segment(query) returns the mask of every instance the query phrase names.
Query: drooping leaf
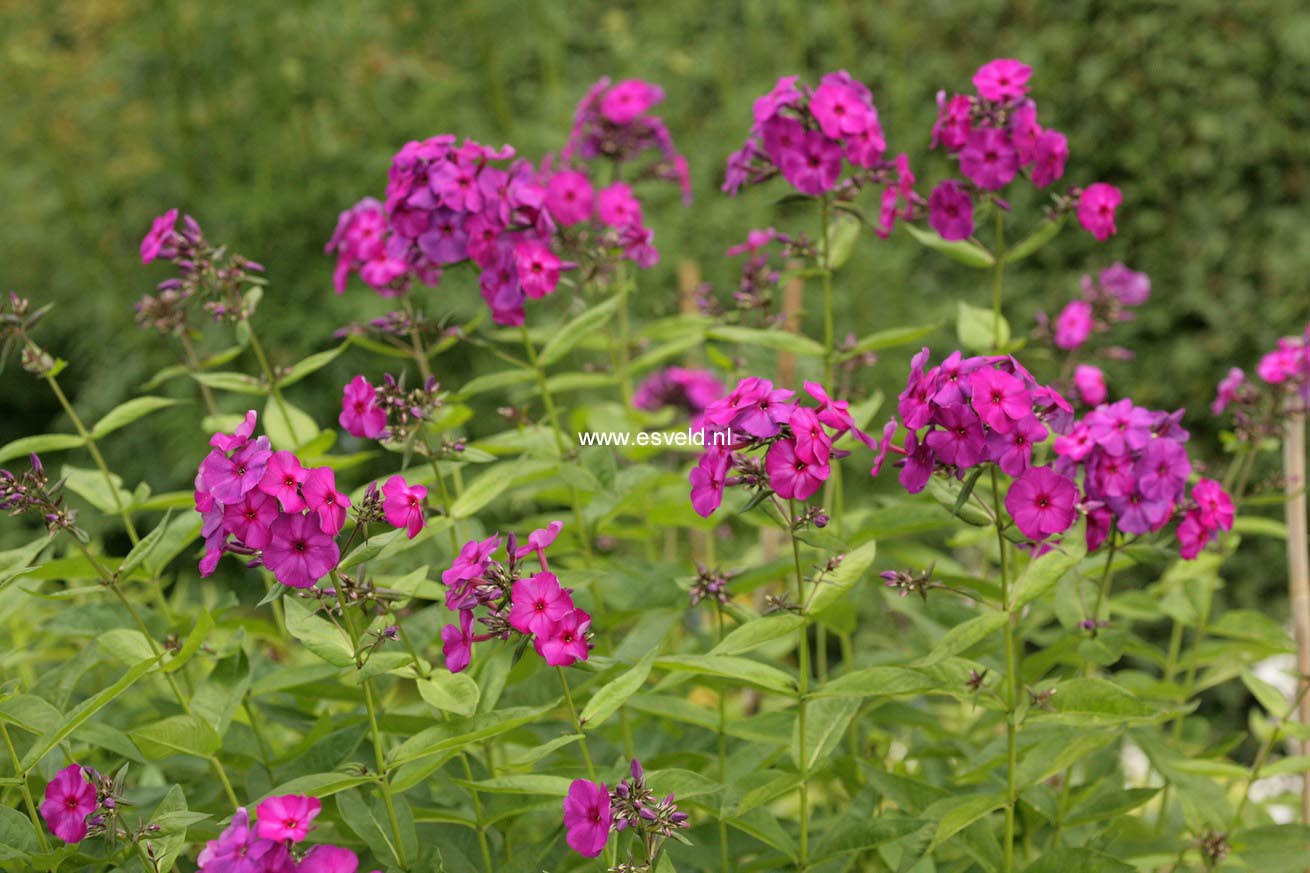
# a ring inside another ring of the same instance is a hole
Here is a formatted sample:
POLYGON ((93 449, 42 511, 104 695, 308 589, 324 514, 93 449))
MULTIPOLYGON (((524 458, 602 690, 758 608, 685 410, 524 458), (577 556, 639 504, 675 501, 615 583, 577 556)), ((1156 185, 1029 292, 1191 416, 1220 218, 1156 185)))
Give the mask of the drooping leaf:
POLYGON ((154 412, 184 402, 176 399, 154 396, 144 396, 131 399, 112 409, 93 426, 90 432, 92 438, 97 440, 154 412))
POLYGON ((641 661, 601 688, 589 699, 580 716, 580 722, 585 730, 594 730, 622 706, 645 683, 655 659, 656 651, 652 649, 641 661))
POLYGON ((617 299, 613 297, 598 305, 590 307, 581 314, 560 327, 543 346, 539 355, 539 365, 546 367, 560 360, 580 342, 587 335, 599 330, 613 317, 617 309, 617 299))
POLYGON ((907 222, 903 222, 898 226, 903 226, 913 239, 925 247, 936 251, 961 264, 980 269, 991 268, 996 260, 991 253, 977 244, 967 240, 955 241, 944 240, 936 231, 929 229, 925 230, 907 222))

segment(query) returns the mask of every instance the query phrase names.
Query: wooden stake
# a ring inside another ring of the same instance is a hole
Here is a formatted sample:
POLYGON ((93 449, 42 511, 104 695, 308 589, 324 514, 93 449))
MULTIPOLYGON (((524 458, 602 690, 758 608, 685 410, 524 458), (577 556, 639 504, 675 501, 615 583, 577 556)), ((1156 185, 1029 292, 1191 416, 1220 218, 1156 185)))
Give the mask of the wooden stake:
MULTIPOLYGON (((1306 419, 1304 411, 1290 415, 1283 444, 1286 503, 1285 510, 1287 529, 1287 552, 1289 580, 1289 597, 1296 638, 1298 671, 1301 683, 1305 683, 1310 675, 1310 537, 1307 533, 1306 443, 1306 419)), ((1302 797, 1302 822, 1310 824, 1310 771, 1303 774, 1302 797)), ((1300 692, 1299 718, 1303 724, 1310 724, 1310 695, 1300 692)), ((1310 754, 1310 740, 1301 740, 1301 755, 1310 754)))

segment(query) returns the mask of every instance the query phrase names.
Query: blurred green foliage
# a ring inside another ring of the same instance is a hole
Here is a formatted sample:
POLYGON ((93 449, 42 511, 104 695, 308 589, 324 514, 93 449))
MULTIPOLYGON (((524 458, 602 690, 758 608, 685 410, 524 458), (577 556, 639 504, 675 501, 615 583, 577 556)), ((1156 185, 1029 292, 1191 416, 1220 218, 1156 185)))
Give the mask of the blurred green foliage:
MULTIPOLYGON (((391 308, 359 286, 336 298, 322 248, 341 209, 384 188, 390 156, 406 140, 448 131, 496 143, 509 140, 531 158, 562 145, 576 100, 599 75, 648 77, 666 88, 662 113, 692 165, 696 203, 684 209, 671 189, 652 193, 647 209, 664 261, 643 278, 639 305, 650 314, 676 310, 678 262, 692 259, 719 287, 731 287, 736 267, 721 252, 754 225, 792 226, 811 217, 775 214, 773 187, 732 200, 719 193, 723 160, 748 130, 751 101, 781 75, 845 68, 872 85, 892 149, 908 152, 921 178, 936 179, 946 168, 926 151, 937 89, 964 90, 975 68, 994 56, 1015 56, 1032 64, 1042 122, 1067 132, 1072 152, 1066 182, 1112 181, 1126 192, 1117 236, 1102 247, 1075 229, 1007 277, 1007 310, 1018 331, 1075 293, 1079 274, 1120 259, 1151 274, 1155 293, 1140 319, 1114 336, 1137 353, 1136 363, 1108 363, 1112 392, 1129 391, 1145 406, 1194 409, 1190 424, 1205 438, 1215 431, 1204 419, 1215 381, 1233 364, 1248 366, 1279 335, 1301 328, 1310 309, 1310 226, 1303 211, 1310 171, 1310 11, 1293 2, 1198 0, 1180 4, 1069 2, 722 3, 492 2, 204 3, 175 0, 86 0, 37 3, 0 2, 0 80, 4 81, 0 190, 0 287, 60 304, 39 334, 48 349, 72 362, 64 379, 87 417, 108 410, 178 354, 170 340, 135 329, 131 303, 163 276, 158 268, 141 266, 135 249, 152 216, 175 204, 198 218, 210 236, 267 265, 271 284, 258 321, 278 364, 328 344, 333 328, 391 308)), ((840 324, 860 335, 885 326, 949 319, 958 298, 984 302, 979 275, 921 250, 902 234, 885 243, 868 234, 839 281, 840 324)), ((197 452, 189 440, 139 437, 112 446, 110 466, 159 489, 186 486, 197 452)), ((14 368, 0 376, 0 441, 67 426, 42 385, 14 368)), ((473 311, 480 306, 465 274, 419 298, 428 312, 473 311)), ((330 422, 338 405, 335 391, 301 389, 296 401, 330 422)), ((196 406, 160 415, 160 433, 198 434, 196 406)), ((895 389, 908 353, 895 352, 863 381, 895 389)), ((442 381, 458 387, 474 363, 457 351, 439 361, 442 381)), ((341 384, 354 366, 348 353, 313 384, 341 384)), ((211 326, 205 347, 218 349, 231 341, 211 326)))

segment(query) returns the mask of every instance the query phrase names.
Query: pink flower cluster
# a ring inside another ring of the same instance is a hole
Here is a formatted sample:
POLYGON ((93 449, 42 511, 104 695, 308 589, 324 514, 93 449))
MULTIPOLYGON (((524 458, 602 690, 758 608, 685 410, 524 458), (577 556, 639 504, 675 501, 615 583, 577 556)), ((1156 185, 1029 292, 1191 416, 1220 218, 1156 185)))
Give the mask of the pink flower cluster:
POLYGON ((1202 478, 1191 491, 1196 508, 1188 510, 1187 483, 1193 469, 1185 445, 1190 435, 1180 426, 1183 410, 1170 413, 1148 410, 1125 398, 1113 404, 1096 407, 1053 443, 1057 472, 1076 479, 1080 471, 1088 519, 1087 544, 1090 551, 1099 548, 1113 530, 1136 536, 1159 531, 1177 516, 1186 515, 1179 531, 1183 558, 1193 558, 1218 528, 1231 529, 1233 504, 1218 484, 1202 478))
POLYGON ((503 542, 499 535, 467 542, 441 578, 447 588, 446 607, 459 613, 459 623, 444 626, 441 631, 446 665, 451 672, 461 672, 470 664, 472 644, 493 639, 507 640, 516 634, 531 639, 535 650, 551 666, 567 666, 588 658, 591 615, 574 605, 571 589, 563 588, 550 570, 545 553, 563 527, 562 521, 555 521, 529 535, 526 545, 520 546, 512 533, 507 537, 505 563, 493 559, 503 542), (530 574, 519 562, 535 554, 540 571, 530 574), (485 633, 474 634, 475 620, 483 625, 485 633), (481 606, 487 610, 480 619, 474 613, 481 606))
POLYGON ((770 491, 783 499, 808 500, 830 476, 830 462, 850 453, 833 447, 835 441, 849 430, 872 448, 874 440, 855 426, 847 402, 830 398, 821 384, 804 382, 805 392, 818 404, 812 407, 793 402, 794 391, 775 388, 772 382, 755 376, 741 380, 727 396, 709 405, 701 416, 706 433, 706 450, 690 474, 691 499, 695 512, 706 518, 720 506, 726 486, 744 485, 760 494, 770 491), (764 450, 763 460, 746 454, 756 450, 764 450))
POLYGON ((667 126, 660 117, 650 114, 652 108, 664 100, 663 88, 639 79, 625 80, 615 84, 604 76, 592 86, 576 108, 573 125, 566 145, 560 155, 567 163, 578 157, 585 160, 604 158, 620 163, 632 162, 649 150, 659 154, 655 164, 643 171, 643 175, 676 182, 680 187, 685 205, 691 202, 690 178, 687 161, 677 150, 667 126))
POLYGON ((710 405, 724 396, 726 389, 720 380, 708 371, 678 367, 668 367, 649 376, 639 385, 633 396, 633 404, 635 408, 648 411, 654 411, 667 407, 678 409, 689 415, 692 429, 700 430, 702 422, 702 414, 710 405))
POLYGON ((844 70, 824 74, 818 87, 798 84, 798 76, 781 77, 771 91, 754 102, 754 123, 745 144, 728 159, 723 190, 733 195, 745 185, 761 183, 780 174, 799 193, 817 198, 839 187, 854 192, 866 186, 884 186, 881 234, 888 234, 897 215, 908 215, 914 179, 904 154, 891 161, 885 158, 886 142, 870 90, 844 70), (848 165, 852 175, 843 182, 842 175, 848 165))
POLYGON ((363 439, 375 439, 387 442, 403 442, 442 405, 439 383, 431 376, 419 387, 407 390, 401 381, 389 374, 384 374, 382 382, 375 386, 362 375, 356 376, 343 387, 342 406, 337 422, 351 435, 363 439))
POLYGON ((1278 340, 1276 348, 1263 356, 1257 366, 1257 373, 1264 382, 1291 390, 1297 390, 1304 394, 1310 383, 1310 323, 1301 337, 1283 337, 1278 340))
POLYGON ((321 800, 303 795, 285 795, 266 799, 257 806, 257 823, 252 827, 249 813, 244 807, 238 808, 227 828, 214 840, 208 842, 197 858, 201 873, 356 873, 360 861, 352 850, 327 844, 315 844, 300 856, 294 845, 302 842, 312 829, 312 823, 321 810, 321 800))
MULTIPOLYGON (((330 467, 305 468, 291 451, 273 451, 267 435, 252 439, 258 417, 252 409, 232 434, 216 433, 210 440, 211 451, 201 463, 195 481, 195 508, 201 514, 206 553, 200 563, 202 577, 211 575, 224 552, 243 555, 268 568, 280 583, 297 588, 308 588, 335 569, 341 556, 336 539, 344 526, 351 500, 336 488, 334 471, 330 467)), ((424 526, 422 502, 427 490, 421 486, 408 486, 401 476, 393 476, 383 487, 385 516, 394 526, 406 528, 411 538, 424 526)))
POLYGON ((1242 369, 1233 367, 1218 386, 1216 397, 1211 406, 1212 414, 1219 415, 1231 406, 1239 437, 1247 441, 1281 434, 1283 422, 1287 415, 1310 410, 1310 322, 1301 336, 1283 337, 1278 340, 1276 347, 1262 356, 1256 368, 1261 383, 1250 381, 1242 369))
POLYGON ((939 365, 925 371, 930 352, 925 346, 912 360, 906 388, 899 396, 898 413, 908 433, 901 448, 889 444, 894 422, 886 430, 875 475, 889 449, 901 455, 899 481, 911 493, 922 491, 935 471, 944 471, 962 479, 966 471, 985 463, 995 463, 1002 471, 1018 480, 1011 488, 1006 504, 1022 533, 1037 541, 1069 528, 1075 520, 1076 489, 1071 481, 1047 468, 1033 465, 1033 450, 1053 432, 1062 433, 1073 423, 1073 409, 1055 389, 1040 384, 1013 356, 967 357, 955 351, 939 365))
MULTIPOLYGON (((1027 96, 1032 68, 1014 59, 996 59, 982 66, 973 77, 974 95, 937 93, 938 117, 932 131, 932 147, 943 149, 956 158, 963 180, 948 179, 938 183, 928 198, 928 222, 945 240, 963 240, 974 234, 974 203, 983 196, 993 197, 1023 172, 1039 189, 1048 187, 1063 177, 1070 150, 1064 134, 1038 124, 1036 103, 1027 96)), ((1099 181, 1081 190, 1073 189, 1064 206, 1075 210, 1083 227, 1102 241, 1115 232, 1115 211, 1122 199, 1118 189, 1099 181)))
POLYGON ((630 777, 623 780, 611 791, 603 784, 581 779, 572 781, 563 804, 563 818, 568 846, 585 857, 596 857, 603 851, 611 831, 622 832, 630 828, 661 840, 670 837, 675 830, 690 827, 689 816, 677 809, 673 793, 659 799, 646 783, 644 769, 638 760, 632 759, 630 767, 630 777))
POLYGON ((238 321, 250 316, 249 308, 244 295, 249 287, 264 284, 262 265, 237 254, 228 252, 225 247, 215 247, 207 241, 198 222, 190 215, 183 216, 180 229, 178 225, 179 209, 173 208, 155 218, 140 244, 141 263, 148 264, 161 258, 171 261, 178 270, 178 275, 161 281, 156 288, 157 293, 144 295, 135 306, 137 324, 167 333, 175 333, 187 329, 187 307, 196 300, 203 300, 204 309, 216 320, 238 321))

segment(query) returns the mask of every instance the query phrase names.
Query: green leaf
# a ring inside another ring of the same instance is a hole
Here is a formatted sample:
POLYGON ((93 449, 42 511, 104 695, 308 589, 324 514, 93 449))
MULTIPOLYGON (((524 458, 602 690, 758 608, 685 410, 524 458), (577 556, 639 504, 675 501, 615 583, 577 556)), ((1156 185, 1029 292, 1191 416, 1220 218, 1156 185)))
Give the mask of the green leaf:
POLYGON ((1077 566, 1086 553, 1085 521, 1080 520, 1079 524, 1064 535, 1059 546, 1030 562, 1013 589, 1014 612, 1049 593, 1065 574, 1077 566))
POLYGON ((803 616, 789 612, 781 612, 776 614, 755 618, 735 628, 729 633, 710 651, 710 655, 737 655, 744 654, 766 644, 795 634, 806 623, 803 616))
POLYGON ((175 672, 187 663, 199 650, 208 634, 214 627, 214 621, 208 609, 201 609, 191 631, 182 647, 162 667, 163 671, 167 673, 175 672))
POLYGON ((443 712, 451 712, 463 716, 472 715, 476 710, 480 695, 478 683, 465 673, 452 673, 446 670, 435 670, 428 678, 418 680, 417 685, 421 697, 432 706, 443 712))
POLYGON ((82 724, 118 697, 156 665, 156 659, 152 657, 130 668, 113 683, 81 703, 66 715, 58 728, 38 740, 28 751, 22 760, 21 769, 28 772, 62 741, 68 737, 82 724))
POLYGON ((859 339, 854 347, 843 353, 842 360, 848 360, 872 352, 916 343, 940 329, 942 321, 927 325, 886 329, 869 334, 859 339))
POLYGON ((1120 816, 1149 802, 1160 792, 1161 788, 1143 788, 1123 789, 1111 784, 1105 792, 1098 791, 1092 796, 1079 801, 1070 811, 1063 823, 1069 827, 1075 827, 1120 816))
POLYGON ((521 794, 565 797, 568 793, 571 780, 565 777, 542 774, 515 774, 474 782, 455 780, 459 784, 466 787, 474 787, 480 792, 502 794, 521 794))
POLYGON ((1036 711, 1029 717, 1040 717, 1044 720, 1062 721, 1076 725, 1095 725, 1150 721, 1168 713, 1159 713, 1130 692, 1107 680, 1093 677, 1083 677, 1059 683, 1047 704, 1052 712, 1036 711))
POLYGON ((708 339, 772 349, 809 357, 822 358, 826 353, 823 346, 810 338, 779 329, 771 330, 729 325, 712 327, 705 333, 708 339))
POLYGON ((123 481, 118 475, 111 473, 110 478, 113 484, 113 489, 98 470, 81 468, 65 465, 61 471, 66 488, 84 499, 99 511, 107 515, 112 515, 118 513, 118 506, 127 507, 133 502, 133 495, 123 489, 123 481), (116 493, 118 500, 117 506, 114 499, 116 493))
POLYGON ((776 667, 742 657, 715 655, 689 655, 664 656, 656 659, 655 666, 663 670, 686 672, 728 679, 787 695, 796 693, 796 681, 790 674, 776 667))
POLYGON ((164 536, 170 519, 170 514, 166 514, 163 520, 131 549, 115 571, 116 578, 124 578, 148 558, 164 536))
POLYGON ((1039 250, 1058 235, 1064 226, 1066 216, 1062 215, 1055 220, 1043 222, 1037 229, 1018 243, 1005 251, 1002 261, 1007 264, 1022 260, 1039 250))
POLYGON ((1041 857, 1025 869, 1023 873, 1136 873, 1140 868, 1121 862, 1111 856, 1084 846, 1079 848, 1059 849, 1043 853, 1041 857))
POLYGON ((935 818, 937 813, 942 813, 926 853, 930 853, 965 828, 997 809, 1005 807, 1006 799, 997 792, 944 799, 930 806, 924 815, 935 818))
POLYGON ((157 760, 177 754, 184 754, 206 759, 218 750, 221 740, 215 729, 195 715, 182 714, 162 719, 130 732, 130 737, 148 760, 157 760))
POLYGON ((184 402, 176 399, 154 396, 144 396, 131 399, 114 408, 98 421, 91 430, 91 438, 97 440, 137 420, 162 409, 177 405, 184 402))
POLYGON ((653 648, 641 661, 615 679, 602 686, 588 701, 579 718, 584 730, 595 729, 622 706, 629 698, 641 688, 648 676, 655 659, 656 652, 653 648))
POLYGON ((1243 513, 1237 516, 1233 522, 1233 532, 1246 535, 1263 536, 1285 540, 1287 536, 1287 527, 1285 522, 1276 519, 1243 513))
POLYGON ((506 490, 512 484, 513 476, 510 465, 495 465, 488 468, 461 493, 451 504, 450 514, 453 518, 460 519, 471 517, 506 490))
POLYGON ((286 630, 303 643, 305 647, 328 663, 338 667, 355 666, 354 649, 345 631, 315 613, 298 598, 283 598, 286 630))
POLYGON ((983 353, 990 352, 997 348, 1005 348, 1008 344, 1011 336, 1010 327, 1003 315, 994 315, 993 310, 976 307, 959 300, 957 304, 957 334, 961 345, 970 350, 983 353), (998 320, 1000 329, 995 329, 998 320))
POLYGON ((860 581, 873 562, 876 552, 876 542, 871 541, 845 554, 836 570, 825 575, 816 582, 808 585, 807 600, 805 606, 807 614, 816 615, 833 606, 860 581))
MULTIPOLYGON (((39 837, 31 820, 25 815, 12 807, 0 806, 0 860, 12 857, 24 858, 40 851, 39 837), (14 856, 5 855, 5 852, 18 853, 14 856)), ((30 869, 25 867, 16 869, 30 869)))
POLYGON ((338 793, 336 800, 343 823, 366 843, 375 855, 398 868, 404 867, 399 860, 402 853, 408 858, 414 858, 417 854, 417 838, 412 817, 407 805, 402 805, 403 798, 398 797, 393 801, 397 814, 397 821, 403 843, 399 849, 394 843, 393 829, 389 823, 389 816, 380 798, 375 798, 371 804, 365 801, 354 789, 338 793))
POLYGON ((274 449, 295 451, 318 436, 319 430, 313 419, 307 414, 284 399, 279 404, 277 396, 271 396, 265 405, 261 419, 265 433, 268 435, 274 449))
POLYGON ((290 780, 266 792, 260 800, 275 796, 294 795, 308 795, 321 798, 341 792, 373 781, 372 775, 362 775, 340 772, 307 774, 290 780))
POLYGON ((949 258, 967 266, 982 269, 994 266, 995 258, 991 253, 976 243, 967 240, 957 241, 946 241, 935 231, 922 229, 907 222, 900 223, 912 237, 923 246, 943 254, 949 258))
POLYGON ((935 646, 931 653, 916 663, 922 666, 934 664, 946 658, 968 650, 1005 626, 1009 619, 1008 613, 994 609, 990 609, 977 616, 950 629, 935 646))
POLYGON ((53 539, 53 535, 46 534, 19 548, 0 552, 0 589, 4 588, 7 584, 24 574, 53 539))
POLYGON ((390 753, 391 766, 397 767, 447 752, 458 751, 474 744, 525 725, 539 718, 556 705, 553 701, 548 707, 517 707, 498 710, 448 722, 423 730, 407 739, 390 753))
POLYGON ((258 396, 263 396, 269 393, 267 387, 260 381, 242 373, 230 371, 220 371, 218 372, 195 372, 191 373, 192 378, 200 384, 226 392, 258 396))
POLYGON ((511 369, 491 373, 477 377, 464 384, 457 394, 462 397, 466 398, 493 391, 500 391, 506 388, 535 381, 537 375, 530 370, 516 369, 511 369))
POLYGON ((845 212, 838 214, 835 220, 829 223, 827 230, 827 269, 836 270, 843 266, 849 259, 859 238, 862 226, 858 218, 845 212))
POLYGON ((329 364, 344 351, 348 344, 344 342, 334 348, 310 355, 291 367, 287 373, 278 380, 279 387, 286 387, 296 383, 329 364))
POLYGON ((74 448, 84 445, 83 439, 79 435, 61 434, 47 434, 26 437, 13 441, 0 448, 0 463, 5 463, 15 458, 24 457, 33 453, 40 454, 74 448))
POLYGON ((580 342, 587 335, 599 330, 614 316, 617 308, 617 298, 611 298, 603 303, 589 308, 575 318, 561 326, 543 346, 538 359, 539 365, 544 368, 560 360, 580 342))
MULTIPOLYGON (((806 770, 812 770, 825 760, 841 740, 854 717, 861 707, 861 701, 851 698, 827 698, 809 702, 806 723, 806 770)), ((792 761, 800 767, 799 729, 800 725, 798 717, 794 723, 790 752, 792 761)))
POLYGON ((903 667, 877 666, 859 669, 847 674, 831 679, 812 691, 811 696, 816 698, 831 697, 876 697, 923 694, 939 688, 941 683, 926 672, 903 667))
POLYGON ((1282 692, 1269 683, 1259 678, 1249 670, 1243 670, 1240 675, 1243 683, 1269 715, 1278 719, 1285 719, 1291 709, 1291 705, 1282 692))
POLYGON ((547 390, 556 395, 573 391, 597 389, 610 387, 618 383, 617 377, 611 373, 589 372, 570 372, 551 376, 547 381, 547 390))

